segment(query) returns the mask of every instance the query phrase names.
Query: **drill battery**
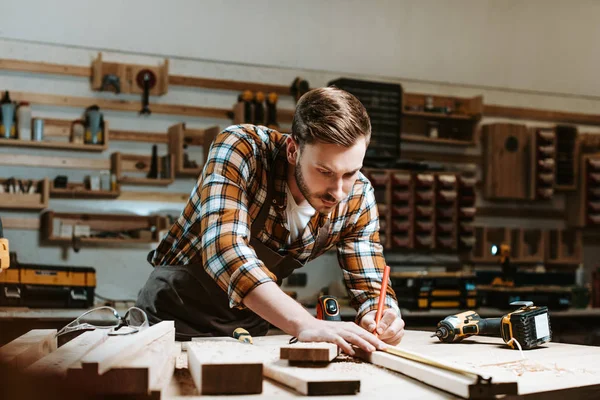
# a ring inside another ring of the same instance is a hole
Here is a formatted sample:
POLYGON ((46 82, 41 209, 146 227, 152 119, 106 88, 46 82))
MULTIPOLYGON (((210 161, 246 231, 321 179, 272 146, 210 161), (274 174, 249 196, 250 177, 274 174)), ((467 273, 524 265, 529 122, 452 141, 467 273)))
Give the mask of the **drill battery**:
POLYGON ((510 341, 512 337, 516 339, 524 350, 535 348, 551 340, 551 331, 548 308, 544 306, 536 306, 530 305, 519 309, 502 317, 502 324, 501 335, 504 341, 512 348, 518 347, 515 343, 510 341))
POLYGON ((89 267, 55 266, 32 264, 20 264, 14 256, 11 260, 11 268, 0 274, 0 306, 9 306, 43 308, 88 308, 93 306, 96 283, 96 273, 94 268, 89 267))
POLYGON ((390 274, 392 286, 402 307, 412 310, 446 309, 467 308, 477 308, 477 294, 474 274, 465 272, 399 272, 390 274))

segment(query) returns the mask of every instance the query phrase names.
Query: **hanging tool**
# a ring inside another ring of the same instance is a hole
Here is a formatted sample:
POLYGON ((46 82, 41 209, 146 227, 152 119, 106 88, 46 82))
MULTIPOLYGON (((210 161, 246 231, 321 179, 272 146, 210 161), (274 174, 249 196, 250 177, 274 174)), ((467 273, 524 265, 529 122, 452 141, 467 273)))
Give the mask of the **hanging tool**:
POLYGON ((279 128, 277 121, 277 106, 278 96, 276 92, 272 92, 267 95, 266 101, 266 121, 265 123, 268 128, 275 129, 279 128))
POLYGON ((303 95, 310 90, 310 87, 308 81, 300 77, 297 77, 292 83, 291 87, 290 88, 290 94, 294 97, 296 104, 302 95, 303 95))
POLYGON ((120 79, 117 75, 113 74, 107 74, 103 76, 100 90, 105 91, 111 87, 114 89, 115 94, 119 94, 121 91, 120 79))
POLYGON ((253 106, 252 102, 254 98, 254 95, 251 91, 247 90, 238 96, 238 102, 244 104, 243 111, 243 123, 251 123, 253 120, 253 106))
POLYGON ((493 256, 499 255, 499 262, 502 268, 502 277, 497 277, 491 282, 492 286, 497 286, 514 287, 517 270, 516 265, 512 264, 510 260, 511 246, 505 243, 501 243, 499 247, 493 244, 490 250, 493 256))
POLYGON ((239 327, 234 330, 233 335, 234 338, 243 343, 253 344, 253 340, 252 337, 246 329, 239 327))
POLYGON ((159 175, 158 174, 158 162, 157 145, 153 145, 152 150, 151 164, 150 167, 148 174, 147 173, 147 178, 154 179, 158 179, 159 175))
POLYGON ((339 304, 336 297, 328 295, 323 295, 318 297, 316 308, 316 318, 321 320, 334 321, 342 321, 341 317, 339 304))
POLYGON ((441 342, 454 343, 474 335, 501 337, 507 345, 512 348, 532 349, 550 341, 551 335, 548 308, 535 306, 529 301, 512 302, 511 305, 521 307, 516 310, 500 318, 492 318, 482 319, 475 311, 468 311, 458 314, 448 316, 438 323, 436 332, 432 337, 437 336, 441 342))
POLYGON ((3 230, 2 221, 0 217, 0 274, 4 270, 10 268, 10 261, 9 244, 8 239, 4 238, 3 234, 3 230))
POLYGON ((151 111, 149 107, 149 95, 150 91, 156 86, 157 82, 157 78, 154 72, 148 69, 143 69, 138 72, 136 78, 136 82, 139 87, 143 89, 142 100, 142 108, 139 113, 142 115, 150 115, 151 111))
POLYGON ((265 97, 264 93, 259 91, 255 93, 252 103, 254 111, 252 122, 252 124, 257 125, 265 125, 265 107, 264 103, 265 101, 265 97))
POLYGON ((16 103, 10 100, 10 96, 8 91, 5 92, 0 103, 0 137, 12 139, 17 139, 16 122, 16 103))
POLYGON ((104 134, 103 136, 105 126, 103 116, 104 115, 100 112, 100 108, 96 105, 92 105, 85 110, 84 117, 84 124, 85 128, 84 141, 85 144, 104 144, 104 134))

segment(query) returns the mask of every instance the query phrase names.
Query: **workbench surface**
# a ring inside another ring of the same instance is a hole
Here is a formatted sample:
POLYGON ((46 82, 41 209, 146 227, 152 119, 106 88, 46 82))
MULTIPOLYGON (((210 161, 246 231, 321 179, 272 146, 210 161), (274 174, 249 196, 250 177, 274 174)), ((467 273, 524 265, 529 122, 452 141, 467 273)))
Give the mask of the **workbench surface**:
MULTIPOLYGON (((445 344, 432 337, 430 332, 408 331, 399 348, 410 350, 444 361, 474 368, 484 374, 513 377, 518 381, 520 395, 554 391, 554 395, 561 396, 568 395, 575 399, 585 394, 588 398, 600 398, 600 348, 596 347, 551 343, 537 349, 524 352, 525 359, 521 358, 519 351, 506 348, 501 339, 477 337, 468 339, 461 343, 445 344), (556 390, 570 389, 566 392, 556 393, 556 390)), ((454 396, 397 373, 342 355, 326 368, 317 370, 317 374, 327 374, 329 370, 342 372, 349 377, 355 376, 361 378, 361 391, 357 395, 328 397, 337 399, 378 398, 426 399, 455 398, 454 396)), ((164 399, 190 399, 195 397, 221 399, 225 398, 246 399, 251 397, 266 398, 297 398, 298 394, 268 380, 264 381, 262 394, 251 396, 198 396, 190 375, 186 367, 187 360, 184 350, 179 357, 173 380, 163 394, 164 399)), ((254 338, 255 346, 279 347, 288 343, 290 336, 280 335, 254 338)), ((550 393, 544 393, 544 399, 550 393)))

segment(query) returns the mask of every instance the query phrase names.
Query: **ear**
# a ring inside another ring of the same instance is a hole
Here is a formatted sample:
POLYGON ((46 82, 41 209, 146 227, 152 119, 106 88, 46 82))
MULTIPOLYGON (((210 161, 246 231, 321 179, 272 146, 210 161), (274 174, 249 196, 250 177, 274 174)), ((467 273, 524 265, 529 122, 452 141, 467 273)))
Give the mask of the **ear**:
POLYGON ((298 158, 299 144, 291 137, 293 136, 289 136, 286 140, 286 144, 287 146, 286 151, 286 155, 287 159, 290 164, 296 164, 298 158))

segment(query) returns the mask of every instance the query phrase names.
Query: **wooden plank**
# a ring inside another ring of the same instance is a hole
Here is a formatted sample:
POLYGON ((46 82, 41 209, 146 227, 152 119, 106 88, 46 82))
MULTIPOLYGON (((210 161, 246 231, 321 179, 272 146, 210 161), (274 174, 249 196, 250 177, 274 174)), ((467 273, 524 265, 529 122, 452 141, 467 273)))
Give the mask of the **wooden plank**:
POLYGON ((521 357, 518 351, 509 349, 500 338, 482 337, 472 337, 460 343, 446 344, 430 338, 431 332, 407 331, 400 347, 448 362, 469 366, 499 381, 501 375, 509 374, 518 384, 518 392, 521 396, 547 399, 546 394, 558 391, 571 398, 585 398, 580 395, 600 386, 600 366, 597 361, 600 356, 600 347, 583 346, 550 342, 539 348, 524 352, 525 360, 521 357))
POLYGON ((23 166, 50 168, 65 168, 72 169, 95 170, 110 170, 111 164, 109 159, 96 159, 80 158, 60 157, 42 156, 22 154, 12 154, 8 155, 4 154, 0 158, 0 165, 23 166))
POLYGON ((174 329, 174 321, 163 321, 132 335, 118 336, 111 337, 100 346, 99 346, 86 355, 81 360, 82 368, 92 371, 96 371, 100 375, 104 373, 124 359, 142 350, 145 346, 174 329))
POLYGON ((401 373, 429 385, 464 398, 491 398, 497 395, 516 395, 518 392, 517 383, 508 381, 502 382, 495 382, 494 377, 490 384, 483 384, 478 382, 476 377, 457 373, 438 368, 391 354, 385 352, 377 351, 373 353, 366 353, 360 349, 356 349, 356 356, 376 365, 401 373))
POLYGON ((168 137, 166 134, 158 132, 155 133, 147 132, 127 131, 123 130, 110 130, 110 137, 111 141, 130 141, 134 142, 155 143, 169 143, 168 137))
POLYGON ((483 106, 483 114, 487 117, 501 117, 515 119, 519 119, 565 123, 578 124, 596 126, 600 126, 600 115, 578 113, 528 108, 523 108, 494 105, 488 105, 483 106))
POLYGON ((346 375, 325 370, 321 368, 303 368, 290 366, 284 359, 264 364, 264 376, 288 387, 289 387, 302 394, 311 396, 322 395, 352 395, 360 392, 360 380, 346 375))
POLYGON ((459 154, 439 152, 412 150, 406 150, 402 149, 400 158, 404 160, 426 161, 430 161, 445 163, 472 164, 479 164, 482 159, 482 155, 464 154, 459 154))
POLYGON ((280 348, 280 358, 288 361, 291 363, 328 363, 337 357, 340 351, 337 345, 329 343, 298 343, 288 346, 284 346, 280 348))
MULTIPOLYGON (((115 100, 99 98, 90 98, 70 96, 47 94, 20 92, 11 92, 11 96, 16 102, 25 101, 32 104, 56 106, 61 106, 81 108, 86 108, 91 105, 97 105, 102 109, 107 110, 118 111, 139 112, 141 106, 138 101, 115 100)), ((182 115, 183 116, 229 119, 230 110, 227 109, 181 105, 161 104, 153 103, 150 108, 154 114, 182 115)))
POLYGON ((546 220, 551 219, 563 220, 566 216, 565 210, 555 209, 529 208, 520 207, 518 208, 506 208, 486 206, 477 207, 476 217, 485 217, 508 218, 515 218, 522 219, 520 218, 542 219, 546 220))
POLYGON ((2 223, 4 229, 11 229, 34 230, 39 230, 40 226, 40 222, 39 218, 30 218, 8 217, 2 217, 2 223))
POLYGON ((0 138, 0 147, 18 147, 27 148, 50 149, 73 151, 98 152, 102 152, 107 148, 106 145, 82 144, 74 143, 63 141, 36 141, 20 140, 0 138))
POLYGON ((176 75, 169 75, 169 84, 174 85, 213 89, 228 90, 240 92, 247 90, 254 91, 261 91, 267 93, 273 92, 283 96, 291 96, 290 91, 290 86, 277 85, 273 84, 259 83, 218 79, 204 78, 176 75))
POLYGON ((0 59, 0 69, 12 71, 36 73, 44 73, 57 75, 72 76, 88 78, 91 76, 91 68, 88 66, 78 66, 41 62, 7 59, 0 59))
POLYGON ((230 341, 195 341, 187 344, 188 366, 198 392, 203 395, 244 394, 257 394, 262 393, 263 365, 261 358, 253 351, 252 346, 230 341))
POLYGON ((147 192, 127 191, 123 191, 117 199, 117 200, 138 201, 160 202, 183 203, 187 202, 190 196, 188 193, 178 193, 156 192, 147 192))
MULTIPOLYGON (((173 375, 174 365, 175 331, 173 327, 166 332, 152 341, 146 343, 136 351, 131 353, 112 365, 110 369, 102 374, 98 374, 94 371, 87 369, 83 363, 77 363, 68 369, 67 381, 69 386, 96 396, 119 395, 141 395, 153 392, 160 393, 167 379, 173 375)), ((109 337, 104 346, 111 340, 117 338, 125 338, 124 337, 109 337)), ((132 338, 140 333, 132 334, 132 338)))
POLYGON ((98 329, 96 330, 83 333, 65 344, 52 353, 29 366, 25 372, 32 373, 38 375, 51 375, 66 376, 68 368, 75 363, 90 351, 102 343, 108 338, 107 334, 107 330, 98 329))
POLYGON ((36 329, 30 331, 0 348, 0 364, 3 368, 16 369, 20 370, 25 368, 57 349, 56 334, 58 332, 54 329, 36 329))

